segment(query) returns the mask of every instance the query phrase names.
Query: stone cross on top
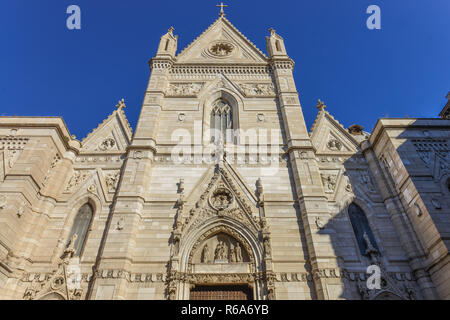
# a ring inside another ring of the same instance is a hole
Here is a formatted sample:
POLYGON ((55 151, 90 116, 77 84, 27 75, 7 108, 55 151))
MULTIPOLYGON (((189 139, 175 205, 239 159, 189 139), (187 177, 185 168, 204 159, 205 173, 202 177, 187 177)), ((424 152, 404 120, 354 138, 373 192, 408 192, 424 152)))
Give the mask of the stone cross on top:
POLYGON ((216 6, 216 7, 220 7, 221 9, 219 15, 221 17, 225 16, 224 9, 224 7, 228 7, 228 5, 224 5, 222 1, 221 4, 216 6))

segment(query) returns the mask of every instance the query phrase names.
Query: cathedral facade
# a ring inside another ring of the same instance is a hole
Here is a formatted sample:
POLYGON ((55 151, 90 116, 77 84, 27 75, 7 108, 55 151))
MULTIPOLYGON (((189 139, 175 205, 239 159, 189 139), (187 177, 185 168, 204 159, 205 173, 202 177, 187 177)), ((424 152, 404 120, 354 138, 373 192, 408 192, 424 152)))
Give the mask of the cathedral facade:
POLYGON ((168 299, 172 300, 219 299, 288 299, 292 300, 333 299, 450 299, 450 170, 449 157, 450 121, 446 111, 437 119, 379 119, 372 133, 367 133, 358 124, 345 129, 328 111, 324 103, 319 100, 317 117, 311 129, 307 130, 293 76, 294 63, 287 53, 284 40, 273 28, 267 38, 267 55, 258 49, 222 13, 219 18, 185 49, 177 53, 177 38, 172 27, 161 39, 156 55, 150 62, 151 73, 137 126, 133 131, 125 115, 125 102, 120 100, 113 112, 81 142, 72 136, 61 118, 41 117, 0 117, 0 299, 168 299), (374 273, 379 282, 374 288, 368 285, 374 273))

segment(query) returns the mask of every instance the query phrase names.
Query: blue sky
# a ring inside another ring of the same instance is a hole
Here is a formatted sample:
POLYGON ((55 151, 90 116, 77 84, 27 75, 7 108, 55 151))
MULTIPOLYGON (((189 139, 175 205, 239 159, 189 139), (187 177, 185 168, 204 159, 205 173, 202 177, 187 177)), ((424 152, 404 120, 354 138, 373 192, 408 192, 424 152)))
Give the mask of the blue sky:
MULTIPOLYGON (((258 47, 266 53, 265 38, 271 26, 284 37, 289 56, 296 62, 294 74, 308 128, 314 120, 317 110, 315 106, 319 98, 327 104, 328 111, 347 127, 357 122, 370 132, 379 117, 436 117, 446 102, 445 96, 450 89, 450 0, 444 0, 313 0, 244 1, 229 0, 226 11, 228 19, 258 47), (366 26, 366 8, 373 3, 381 7, 381 30, 368 30, 366 26)), ((156 52, 160 37, 172 25, 179 36, 178 50, 182 49, 207 28, 219 15, 216 0, 177 1, 145 0, 26 0, 1 0, 0 5, 0 92, 1 102, 0 115, 62 116, 71 133, 82 139, 110 113, 119 99, 124 98, 127 105, 126 114, 135 129, 150 71, 147 62, 156 52), (82 13, 81 30, 71 31, 66 28, 66 8, 73 4, 79 5, 82 13)))

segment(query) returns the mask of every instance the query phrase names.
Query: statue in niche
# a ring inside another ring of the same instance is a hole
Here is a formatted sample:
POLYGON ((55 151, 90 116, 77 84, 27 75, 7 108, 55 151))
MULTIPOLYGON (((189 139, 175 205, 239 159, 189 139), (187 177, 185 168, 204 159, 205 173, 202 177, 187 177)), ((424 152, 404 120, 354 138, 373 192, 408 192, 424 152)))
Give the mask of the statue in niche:
POLYGON ((239 241, 236 245, 235 249, 236 261, 237 263, 238 261, 238 263, 243 261, 242 254, 242 250, 240 246, 239 241))
POLYGON ((235 248, 233 246, 230 248, 230 252, 229 255, 230 261, 231 263, 235 263, 236 261, 236 257, 235 248))
POLYGON ((228 260, 228 253, 226 249, 227 249, 223 241, 219 241, 218 245, 216 246, 215 253, 215 260, 220 260, 225 261, 223 260, 228 260))
POLYGON ((204 263, 208 263, 210 262, 209 258, 210 252, 209 254, 209 249, 208 244, 205 244, 205 245, 202 252, 201 262, 204 263))

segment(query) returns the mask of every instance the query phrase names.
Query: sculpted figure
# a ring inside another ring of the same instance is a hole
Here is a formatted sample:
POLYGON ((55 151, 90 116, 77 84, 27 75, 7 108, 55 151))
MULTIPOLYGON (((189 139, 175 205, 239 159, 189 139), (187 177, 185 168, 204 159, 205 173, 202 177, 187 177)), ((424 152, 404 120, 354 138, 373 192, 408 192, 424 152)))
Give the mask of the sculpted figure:
POLYGON ((221 251, 220 249, 221 256, 221 260, 228 260, 228 252, 227 247, 226 247, 224 242, 222 240, 221 247, 221 251))
POLYGON ((215 260, 219 260, 221 259, 220 255, 221 247, 221 243, 220 240, 216 247, 215 252, 214 258, 215 260))
POLYGON ((75 233, 70 240, 70 241, 67 246, 65 250, 64 251, 64 256, 68 258, 69 258, 73 257, 76 252, 75 247, 76 241, 78 237, 79 236, 75 233))
POLYGON ((202 252, 202 257, 201 262, 203 263, 207 263, 211 262, 209 260, 209 248, 207 244, 205 244, 205 245, 202 252))
POLYGON ((243 261, 242 254, 242 250, 240 246, 239 242, 238 242, 235 248, 236 262, 241 262, 243 261))
POLYGON ((364 231, 363 238, 366 245, 366 254, 377 253, 378 253, 378 250, 373 246, 367 233, 365 232, 364 231))
POLYGON ((230 260, 231 263, 235 263, 236 261, 236 259, 235 248, 233 247, 230 248, 230 252, 229 256, 230 260))

